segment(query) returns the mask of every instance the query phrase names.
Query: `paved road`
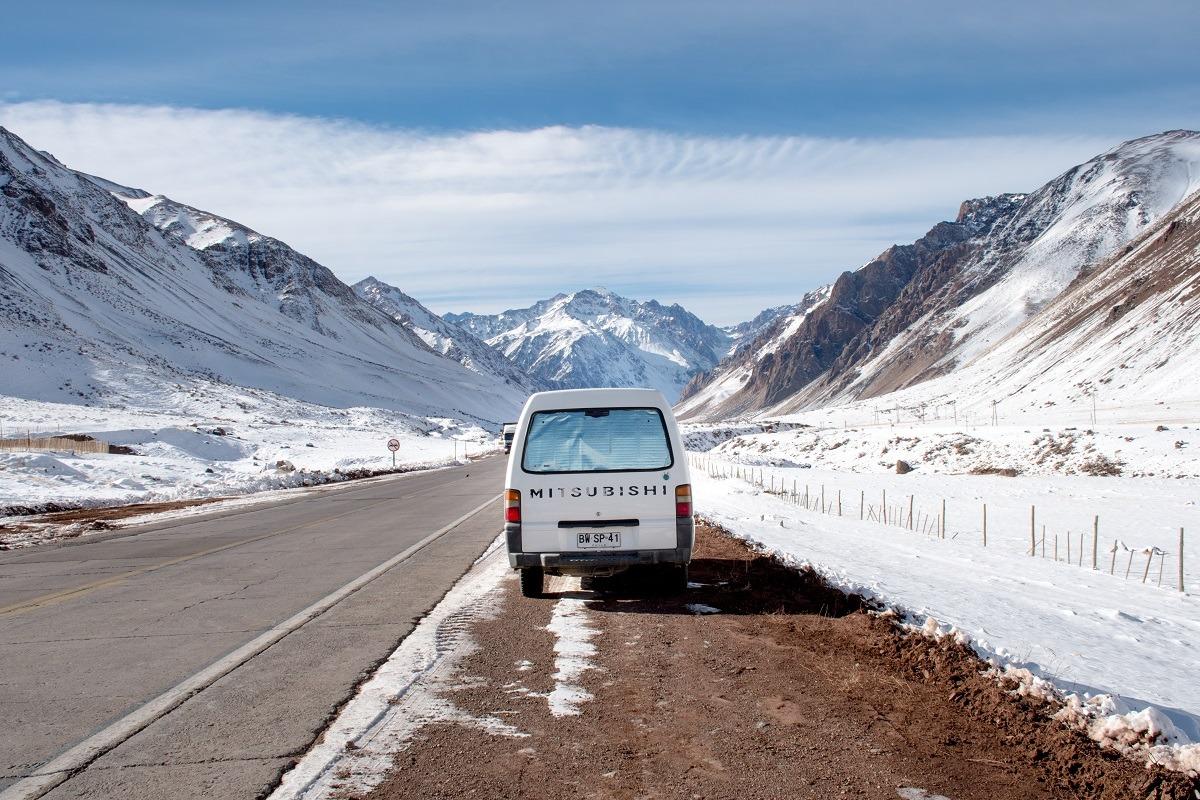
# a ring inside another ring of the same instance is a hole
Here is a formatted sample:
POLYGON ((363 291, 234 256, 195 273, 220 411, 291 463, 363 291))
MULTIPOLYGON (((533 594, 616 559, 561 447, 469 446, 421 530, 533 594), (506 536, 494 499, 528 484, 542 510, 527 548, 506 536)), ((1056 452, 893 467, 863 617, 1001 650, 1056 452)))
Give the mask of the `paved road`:
POLYGON ((499 533, 499 502, 488 503, 502 489, 503 460, 496 458, 463 467, 362 482, 264 507, 137 529, 125 535, 0 554, 0 768, 0 799, 41 783, 46 798, 256 797, 273 785, 282 771, 305 751, 367 671, 385 657, 499 533), (459 524, 396 563, 387 563, 459 519, 459 524), (78 757, 87 741, 101 743, 100 752, 78 757), (194 684, 170 694, 191 677, 194 684))

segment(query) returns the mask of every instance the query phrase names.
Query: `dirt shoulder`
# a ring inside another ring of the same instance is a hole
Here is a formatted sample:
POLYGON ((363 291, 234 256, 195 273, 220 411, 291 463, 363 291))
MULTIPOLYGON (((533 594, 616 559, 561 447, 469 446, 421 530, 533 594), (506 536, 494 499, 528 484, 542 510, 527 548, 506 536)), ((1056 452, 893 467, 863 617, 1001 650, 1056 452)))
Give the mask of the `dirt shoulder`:
POLYGON ((596 633, 578 681, 592 696, 575 716, 552 716, 547 701, 570 648, 545 629, 563 601, 522 599, 513 580, 506 583, 501 614, 473 630, 480 648, 466 659, 450 701, 475 719, 500 718, 522 733, 498 735, 471 723, 434 723, 418 731, 396 760, 389 778, 369 797, 802 798, 952 798, 1174 798, 1191 797, 1197 782, 1120 758, 1049 719, 1036 701, 1016 698, 980 673, 981 664, 966 647, 901 632, 889 618, 866 611, 858 600, 830 589, 813 574, 789 569, 715 530, 702 526, 691 577, 698 585, 679 598, 653 597, 615 585, 608 594, 571 593, 596 633))

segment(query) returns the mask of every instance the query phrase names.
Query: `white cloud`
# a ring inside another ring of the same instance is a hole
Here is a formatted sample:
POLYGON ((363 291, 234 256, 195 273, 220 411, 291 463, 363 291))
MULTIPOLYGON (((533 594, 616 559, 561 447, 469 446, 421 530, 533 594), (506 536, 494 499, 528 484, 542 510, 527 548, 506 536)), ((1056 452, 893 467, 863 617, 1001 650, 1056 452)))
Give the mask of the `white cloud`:
POLYGON ((963 198, 1035 188, 1063 170, 1117 143, 1104 136, 1018 136, 935 139, 837 139, 798 137, 702 137, 603 127, 445 133, 398 130, 343 121, 232 110, 29 102, 0 104, 0 123, 73 167, 212 211, 284 240, 352 281, 372 273, 442 310, 499 310, 573 288, 603 284, 621 292, 681 303, 714 322, 733 322, 795 297, 870 258, 892 242, 911 241, 939 220, 952 217, 963 198))

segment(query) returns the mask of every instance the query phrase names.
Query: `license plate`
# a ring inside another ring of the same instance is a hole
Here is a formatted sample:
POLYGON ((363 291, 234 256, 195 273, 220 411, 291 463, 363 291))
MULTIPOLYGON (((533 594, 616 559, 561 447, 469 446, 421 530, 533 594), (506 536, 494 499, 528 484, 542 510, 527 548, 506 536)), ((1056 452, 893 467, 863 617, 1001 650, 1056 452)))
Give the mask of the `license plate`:
POLYGON ((619 548, 621 545, 621 532, 581 532, 577 534, 577 548, 619 548))

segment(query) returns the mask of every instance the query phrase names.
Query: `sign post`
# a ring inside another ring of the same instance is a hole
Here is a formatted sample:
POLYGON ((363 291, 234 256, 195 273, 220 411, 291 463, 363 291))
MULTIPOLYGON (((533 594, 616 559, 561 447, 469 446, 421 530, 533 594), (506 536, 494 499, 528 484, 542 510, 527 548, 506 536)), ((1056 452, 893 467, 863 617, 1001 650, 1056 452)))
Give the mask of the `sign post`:
POLYGON ((392 438, 388 440, 387 445, 388 450, 392 453, 393 468, 396 468, 396 453, 400 448, 400 443, 398 439, 392 438))

